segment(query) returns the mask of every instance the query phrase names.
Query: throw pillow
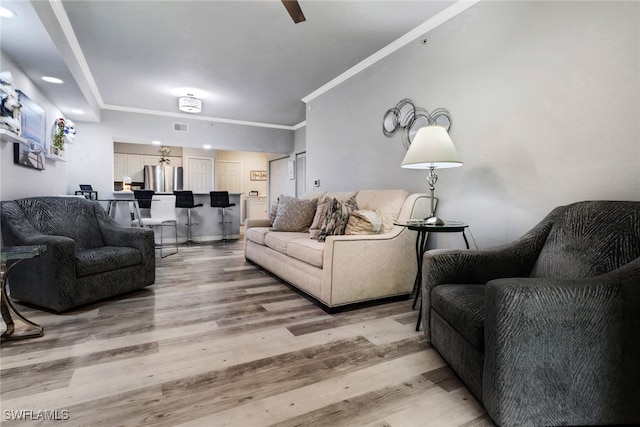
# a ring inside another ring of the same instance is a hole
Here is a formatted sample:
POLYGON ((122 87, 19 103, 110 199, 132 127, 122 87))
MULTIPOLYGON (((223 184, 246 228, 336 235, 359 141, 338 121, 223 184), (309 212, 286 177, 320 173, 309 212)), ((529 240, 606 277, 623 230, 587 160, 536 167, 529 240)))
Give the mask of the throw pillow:
POLYGON ((357 203, 354 196, 343 203, 334 198, 329 202, 323 224, 318 237, 318 241, 324 242, 327 236, 332 235, 343 235, 351 212, 357 210, 357 203))
POLYGON ((270 208, 269 219, 270 226, 273 226, 273 224, 277 216, 278 203, 279 199, 279 197, 274 204, 272 204, 270 208))
POLYGON ((372 234, 378 234, 382 228, 382 219, 380 214, 378 211, 370 210, 358 210, 350 213, 345 230, 345 235, 372 234))
POLYGON ((311 225, 309 229, 310 234, 310 238, 317 240, 326 215, 327 209, 331 198, 325 196, 320 201, 319 199, 315 214, 311 225))
POLYGON ((316 211, 317 203, 317 199, 309 200, 301 200, 290 196, 280 195, 276 217, 271 228, 272 231, 302 232, 307 230, 311 224, 316 211))

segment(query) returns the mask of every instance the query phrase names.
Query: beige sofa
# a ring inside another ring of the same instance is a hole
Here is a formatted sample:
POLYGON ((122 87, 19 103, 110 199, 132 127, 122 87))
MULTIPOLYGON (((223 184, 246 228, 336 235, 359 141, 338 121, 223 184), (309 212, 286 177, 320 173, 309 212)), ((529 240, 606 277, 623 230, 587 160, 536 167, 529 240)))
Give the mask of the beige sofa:
POLYGON ((303 195, 307 199, 320 198, 326 195, 344 201, 355 195, 359 209, 377 210, 382 220, 382 228, 379 234, 367 235, 342 235, 328 236, 325 242, 311 239, 309 232, 292 232, 270 231, 268 219, 247 219, 245 223, 245 259, 269 271, 310 296, 328 311, 334 311, 349 305, 387 298, 405 297, 412 292, 417 269, 416 252, 416 233, 400 226, 396 226, 393 222, 429 216, 430 198, 425 194, 410 194, 403 190, 364 190, 357 192, 314 192, 303 195))

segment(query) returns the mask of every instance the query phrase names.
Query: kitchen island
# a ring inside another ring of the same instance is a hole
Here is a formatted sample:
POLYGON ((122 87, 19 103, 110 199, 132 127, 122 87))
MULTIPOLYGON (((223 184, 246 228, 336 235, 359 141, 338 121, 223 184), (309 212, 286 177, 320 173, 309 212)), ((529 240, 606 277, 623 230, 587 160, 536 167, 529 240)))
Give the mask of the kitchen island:
MULTIPOLYGON (((194 203, 204 205, 193 209, 192 216, 191 237, 193 242, 201 243, 219 241, 223 239, 222 218, 222 209, 211 207, 209 193, 194 193, 194 203)), ((230 202, 236 205, 226 209, 225 219, 227 223, 225 227, 227 239, 240 239, 240 202, 242 193, 229 193, 230 202)), ((131 221, 132 215, 128 202, 134 199, 133 191, 114 191, 112 199, 124 202, 116 204, 115 211, 112 211, 112 215, 117 222, 124 225, 137 225, 137 221, 131 221)), ((178 219, 178 243, 185 243, 187 239, 187 208, 176 208, 178 219)), ((174 235, 167 230, 162 238, 168 242, 172 242, 174 235)), ((142 217, 150 217, 150 209, 139 209, 142 217)), ((106 210, 108 201, 101 201, 106 210)), ((172 194, 170 193, 155 193, 159 194, 172 194)), ((155 240, 159 241, 159 235, 155 240)))

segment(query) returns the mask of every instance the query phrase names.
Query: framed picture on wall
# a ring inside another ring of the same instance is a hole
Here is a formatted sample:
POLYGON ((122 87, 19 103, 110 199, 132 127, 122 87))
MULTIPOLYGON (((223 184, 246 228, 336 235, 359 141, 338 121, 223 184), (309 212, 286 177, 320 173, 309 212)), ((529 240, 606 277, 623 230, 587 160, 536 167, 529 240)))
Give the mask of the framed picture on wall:
POLYGON ((267 171, 257 170, 251 170, 250 173, 250 180, 253 181, 266 181, 267 179, 267 171))
POLYGON ((46 147, 46 142, 45 111, 21 91, 17 90, 19 101, 21 105, 21 117, 22 137, 30 140, 37 144, 40 144, 46 147))
POLYGON ((22 137, 26 139, 27 143, 14 143, 14 163, 40 170, 45 170, 46 148, 46 136, 45 111, 19 90, 17 90, 19 101, 21 105, 21 119, 22 137))

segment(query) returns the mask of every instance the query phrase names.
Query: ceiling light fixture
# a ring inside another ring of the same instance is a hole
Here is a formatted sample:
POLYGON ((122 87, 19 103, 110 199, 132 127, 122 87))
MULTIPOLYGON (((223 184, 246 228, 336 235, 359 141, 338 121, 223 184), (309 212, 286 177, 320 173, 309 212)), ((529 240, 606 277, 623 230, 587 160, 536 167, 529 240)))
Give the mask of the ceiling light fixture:
POLYGON ((74 109, 70 111, 74 114, 81 115, 85 114, 83 110, 75 109, 74 109))
POLYGON ((58 78, 47 76, 43 76, 42 79, 43 80, 47 82, 56 84, 60 84, 64 83, 64 81, 58 78))
POLYGON ((193 113, 197 113, 201 112, 202 108, 202 101, 191 94, 187 94, 187 95, 183 97, 179 97, 178 104, 179 110, 186 112, 193 113))

